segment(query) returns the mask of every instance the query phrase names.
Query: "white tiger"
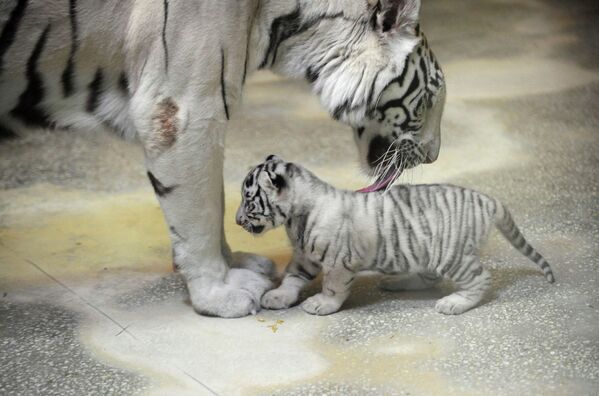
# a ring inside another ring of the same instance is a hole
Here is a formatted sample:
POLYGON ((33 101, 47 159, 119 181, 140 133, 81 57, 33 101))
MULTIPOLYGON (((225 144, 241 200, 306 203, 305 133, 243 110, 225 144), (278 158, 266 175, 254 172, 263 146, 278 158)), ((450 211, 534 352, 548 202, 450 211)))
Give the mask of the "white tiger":
POLYGON ((169 225, 175 266, 186 278, 192 304, 198 313, 228 317, 244 316, 259 309, 259 298, 271 285, 267 277, 273 266, 269 260, 249 254, 232 255, 223 234, 223 151, 227 121, 235 114, 246 77, 256 69, 267 68, 286 76, 307 78, 325 107, 336 119, 353 126, 362 161, 369 173, 379 175, 373 189, 392 183, 404 168, 435 160, 439 150, 439 127, 445 95, 443 76, 418 27, 420 0, 9 0, 0 3, 0 137, 11 137, 24 127, 54 127, 91 130, 102 124, 126 137, 138 139, 145 150, 147 172, 169 225))
POLYGON ((486 241, 491 227, 495 225, 512 245, 540 267, 549 282, 554 282, 554 275, 548 263, 525 239, 515 224, 509 211, 496 199, 466 188, 449 185, 431 185, 395 186, 384 192, 363 193, 337 190, 302 167, 270 155, 265 161, 251 170, 245 180, 242 189, 242 202, 236 214, 236 222, 251 233, 260 234, 270 229, 284 224, 293 248, 293 254, 280 287, 266 293, 262 299, 262 307, 274 309, 286 308, 297 302, 301 289, 323 271, 322 291, 303 302, 302 307, 307 313, 325 315, 338 311, 348 296, 357 272, 363 270, 376 270, 386 274, 407 274, 405 278, 388 278, 381 285, 388 290, 419 289, 430 287, 445 277, 455 282, 461 290, 439 300, 436 305, 436 311, 446 314, 460 314, 476 306, 483 298, 490 285, 490 274, 478 261, 479 247, 486 241))

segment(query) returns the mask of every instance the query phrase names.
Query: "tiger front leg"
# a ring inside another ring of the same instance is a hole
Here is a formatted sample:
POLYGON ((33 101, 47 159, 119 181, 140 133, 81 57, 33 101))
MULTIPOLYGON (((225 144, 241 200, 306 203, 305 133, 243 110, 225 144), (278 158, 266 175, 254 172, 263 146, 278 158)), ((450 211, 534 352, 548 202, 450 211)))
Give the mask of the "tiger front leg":
POLYGON ((291 261, 286 268, 286 273, 281 285, 277 288, 268 292, 263 296, 261 301, 262 307, 269 309, 283 309, 288 308, 293 305, 298 301, 301 290, 318 275, 321 269, 320 265, 312 262, 306 262, 300 255, 294 255, 291 261))
POLYGON ((355 278, 355 272, 346 265, 339 265, 327 271, 325 270, 321 292, 305 300, 301 305, 302 309, 308 313, 316 315, 327 315, 338 311, 350 293, 351 286, 355 278))
POLYGON ((223 169, 225 122, 218 119, 197 117, 191 114, 198 106, 176 97, 163 97, 147 104, 148 94, 132 98, 134 117, 145 152, 147 173, 168 223, 172 245, 174 266, 185 276, 192 305, 199 314, 226 317, 239 317, 254 313, 260 309, 259 301, 264 292, 272 286, 268 277, 244 268, 228 269, 228 259, 232 259, 223 236, 223 169))

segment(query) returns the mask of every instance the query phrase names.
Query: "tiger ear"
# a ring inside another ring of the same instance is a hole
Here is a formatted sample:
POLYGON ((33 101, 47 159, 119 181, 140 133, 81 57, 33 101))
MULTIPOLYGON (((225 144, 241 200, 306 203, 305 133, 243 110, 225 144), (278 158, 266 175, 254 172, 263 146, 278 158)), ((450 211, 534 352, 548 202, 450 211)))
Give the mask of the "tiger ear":
POLYGON ((265 162, 272 161, 276 162, 280 162, 281 160, 282 159, 273 154, 266 156, 265 162))
POLYGON ((369 4, 374 8, 375 14, 374 28, 379 32, 388 34, 396 32, 401 32, 409 34, 414 34, 417 25, 419 20, 419 16, 421 0, 368 0, 369 4))
POLYGON ((271 174, 265 174, 265 180, 269 189, 272 189, 279 193, 287 187, 288 185, 286 178, 282 175, 275 173, 271 174))
POLYGON ((274 186, 279 192, 286 187, 287 187, 287 182, 283 175, 279 175, 281 174, 276 174, 276 177, 273 179, 271 179, 274 186))

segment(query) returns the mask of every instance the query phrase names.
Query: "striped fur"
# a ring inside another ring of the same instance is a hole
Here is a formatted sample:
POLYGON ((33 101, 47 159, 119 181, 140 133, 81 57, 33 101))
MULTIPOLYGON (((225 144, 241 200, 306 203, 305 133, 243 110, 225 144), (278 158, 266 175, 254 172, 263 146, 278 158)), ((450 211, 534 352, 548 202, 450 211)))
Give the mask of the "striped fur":
POLYGON ((402 169, 435 158, 439 140, 438 118, 442 112, 444 92, 442 74, 419 28, 420 0, 100 0, 0 0, 0 140, 15 137, 25 128, 34 127, 94 131, 102 126, 143 145, 146 169, 169 226, 175 265, 186 278, 192 306, 200 313, 227 317, 244 316, 259 309, 259 299, 270 282, 261 276, 269 271, 241 271, 260 264, 273 265, 268 259, 232 254, 224 237, 222 179, 226 123, 238 112, 245 80, 255 70, 268 69, 288 77, 307 79, 326 110, 334 117, 358 130, 361 161, 371 175, 393 171, 396 177, 402 169), (391 129, 387 125, 397 111, 407 115, 391 129), (395 153, 381 162, 368 160, 379 156, 381 151, 395 153))
MULTIPOLYGON (((229 120, 247 74, 256 69, 269 69, 285 75, 307 79, 332 116, 352 126, 362 165, 367 173, 380 179, 437 158, 440 142, 440 123, 445 97, 445 85, 442 71, 418 23, 420 0, 390 1, 330 0, 326 2, 311 0, 258 1, 208 2, 199 0, 138 2, 117 0, 49 0, 43 3, 30 0, 11 0, 0 5, 0 84, 0 125, 11 137, 25 127, 59 127, 90 130, 103 126, 125 137, 146 140, 132 102, 144 86, 144 76, 160 89, 175 65, 187 70, 180 62, 198 46, 207 64, 197 65, 210 72, 193 82, 197 86, 216 84, 218 90, 199 90, 197 95, 218 97, 218 108, 202 104, 202 117, 229 120), (205 40, 177 40, 193 18, 197 18, 202 26, 194 27, 205 40), (224 18, 228 23, 212 26, 210 22, 224 18), (226 20, 227 14, 236 15, 239 21, 226 20)), ((167 97, 165 93, 153 92, 156 104, 167 97)))
POLYGON ((237 215, 237 222, 250 232, 259 233, 284 224, 294 249, 293 259, 287 268, 285 277, 280 287, 267 293, 262 300, 263 306, 269 308, 285 308, 296 302, 301 288, 323 270, 323 292, 303 302, 303 308, 310 313, 323 315, 337 311, 347 297, 356 273, 362 270, 375 270, 389 275, 408 274, 403 278, 385 279, 382 287, 393 290, 426 288, 445 278, 455 281, 460 290, 437 301, 436 310, 445 314, 459 314, 478 305, 491 283, 489 272, 478 261, 479 248, 486 240, 492 227, 496 226, 513 246, 542 269, 547 280, 553 282, 554 276, 548 263, 525 239, 515 224, 508 210, 496 199, 470 189, 449 185, 421 185, 392 187, 386 193, 378 192, 366 194, 338 190, 320 180, 304 168, 272 156, 251 171, 243 185, 243 201, 237 215))

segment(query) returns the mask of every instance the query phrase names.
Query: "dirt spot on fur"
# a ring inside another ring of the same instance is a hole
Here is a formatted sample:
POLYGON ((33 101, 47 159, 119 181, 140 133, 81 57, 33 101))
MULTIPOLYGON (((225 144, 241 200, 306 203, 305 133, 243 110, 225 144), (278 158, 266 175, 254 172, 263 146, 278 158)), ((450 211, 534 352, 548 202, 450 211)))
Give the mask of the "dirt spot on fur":
POLYGON ((155 130, 155 148, 163 150, 169 148, 174 144, 177 138, 178 130, 178 125, 176 116, 179 110, 178 106, 171 97, 167 97, 157 104, 157 110, 152 118, 155 130))

